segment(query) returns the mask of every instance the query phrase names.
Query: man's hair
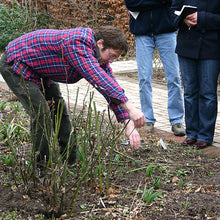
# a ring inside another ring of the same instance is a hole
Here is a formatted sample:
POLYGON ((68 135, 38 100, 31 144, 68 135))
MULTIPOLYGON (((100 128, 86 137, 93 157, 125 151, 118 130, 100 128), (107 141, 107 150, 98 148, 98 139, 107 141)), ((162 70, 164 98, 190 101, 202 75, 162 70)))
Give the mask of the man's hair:
POLYGON ((116 50, 120 50, 122 56, 126 55, 126 54, 128 50, 126 37, 122 30, 113 26, 107 25, 108 26, 103 26, 94 31, 96 32, 95 33, 94 36, 96 41, 103 39, 104 41, 103 45, 104 47, 103 49, 111 48, 116 50))

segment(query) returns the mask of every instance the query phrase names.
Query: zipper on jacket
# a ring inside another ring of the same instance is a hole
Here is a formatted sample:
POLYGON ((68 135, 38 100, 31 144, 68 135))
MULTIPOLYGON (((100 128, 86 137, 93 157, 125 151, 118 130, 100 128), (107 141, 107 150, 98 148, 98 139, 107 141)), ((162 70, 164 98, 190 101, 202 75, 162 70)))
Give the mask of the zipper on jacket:
POLYGON ((151 34, 152 38, 154 36, 153 31, 153 21, 152 23, 153 19, 153 14, 151 10, 150 15, 150 20, 151 34))

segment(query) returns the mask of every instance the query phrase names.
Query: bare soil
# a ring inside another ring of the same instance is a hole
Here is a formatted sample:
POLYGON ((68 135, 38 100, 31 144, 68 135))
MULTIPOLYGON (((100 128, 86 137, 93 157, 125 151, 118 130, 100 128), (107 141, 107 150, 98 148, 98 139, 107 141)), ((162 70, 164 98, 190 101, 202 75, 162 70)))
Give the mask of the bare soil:
MULTIPOLYGON (((182 147, 180 143, 183 141, 184 137, 176 137, 170 133, 166 133, 156 129, 153 134, 146 133, 144 127, 140 132, 142 139, 142 149, 135 151, 130 149, 130 147, 118 142, 114 148, 127 156, 113 152, 113 158, 119 158, 119 162, 113 161, 111 171, 110 182, 110 186, 106 188, 106 178, 104 174, 102 178, 104 184, 102 190, 97 179, 82 182, 77 199, 74 206, 67 212, 67 208, 71 203, 76 188, 73 187, 65 196, 64 205, 64 209, 62 213, 57 213, 55 208, 51 202, 51 193, 49 179, 43 179, 39 177, 36 187, 30 185, 28 191, 22 182, 18 180, 16 187, 13 180, 9 166, 5 165, 1 159, 0 165, 0 213, 1 219, 148 219, 152 220, 159 219, 167 220, 176 219, 220 219, 220 152, 218 148, 212 146, 201 151, 197 150, 192 147, 182 147), (147 190, 154 186, 153 192, 158 192, 159 196, 154 199, 151 204, 142 200, 143 191, 145 184, 147 190), (146 175, 146 171, 150 164, 154 167, 153 172, 151 177, 146 175), (167 149, 163 149, 160 139, 162 139, 167 149), (155 183, 159 178, 159 183, 156 188, 155 183)), ((2 83, 0 91, 0 103, 3 101, 11 101, 14 97, 7 91, 2 83)), ((0 143, 0 156, 3 157, 11 153, 7 143, 0 143)), ((103 157, 102 162, 104 167, 107 167, 109 163, 109 156, 107 152, 103 152, 103 157)), ((78 178, 74 177, 67 175, 66 187, 71 186, 78 178)), ((16 118, 15 112, 7 110, 0 112, 5 119, 9 114, 16 118)), ((80 162, 79 159, 73 169, 76 174, 80 174, 80 162)), ((25 148, 30 150, 31 144, 25 142, 25 148)))

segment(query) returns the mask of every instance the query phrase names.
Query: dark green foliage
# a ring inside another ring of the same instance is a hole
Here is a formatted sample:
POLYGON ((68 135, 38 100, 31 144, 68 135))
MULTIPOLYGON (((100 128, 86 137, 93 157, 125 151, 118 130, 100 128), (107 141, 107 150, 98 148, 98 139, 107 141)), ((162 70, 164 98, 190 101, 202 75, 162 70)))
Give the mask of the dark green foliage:
POLYGON ((38 13, 37 10, 31 9, 27 6, 28 7, 17 6, 19 5, 14 4, 12 8, 3 4, 0 4, 0 28, 1 32, 0 37, 0 50, 4 51, 8 43, 14 39, 26 33, 34 30, 43 28, 47 28, 49 24, 48 20, 50 19, 47 15, 38 13))

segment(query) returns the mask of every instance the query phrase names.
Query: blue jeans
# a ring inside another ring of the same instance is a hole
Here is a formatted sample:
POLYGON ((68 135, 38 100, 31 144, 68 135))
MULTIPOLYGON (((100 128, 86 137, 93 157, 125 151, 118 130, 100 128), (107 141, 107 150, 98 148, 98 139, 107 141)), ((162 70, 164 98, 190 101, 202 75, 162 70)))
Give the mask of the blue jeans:
POLYGON ((153 55, 156 45, 158 49, 164 67, 165 73, 167 79, 168 97, 168 110, 169 118, 171 125, 178 123, 183 123, 183 119, 184 111, 179 70, 179 64, 177 54, 175 53, 176 41, 176 32, 161 34, 151 36, 143 35, 139 36, 135 36, 136 44, 136 56, 138 68, 139 85, 139 89, 141 104, 142 112, 144 113, 147 122, 151 122, 154 124, 156 120, 154 116, 153 110, 152 97, 152 86, 153 64, 153 55))
POLYGON ((181 71, 184 90, 185 114, 186 131, 187 137, 211 143, 213 142, 213 139, 217 114, 217 85, 218 77, 220 70, 220 60, 196 60, 183 57, 179 56, 180 67, 181 71))

